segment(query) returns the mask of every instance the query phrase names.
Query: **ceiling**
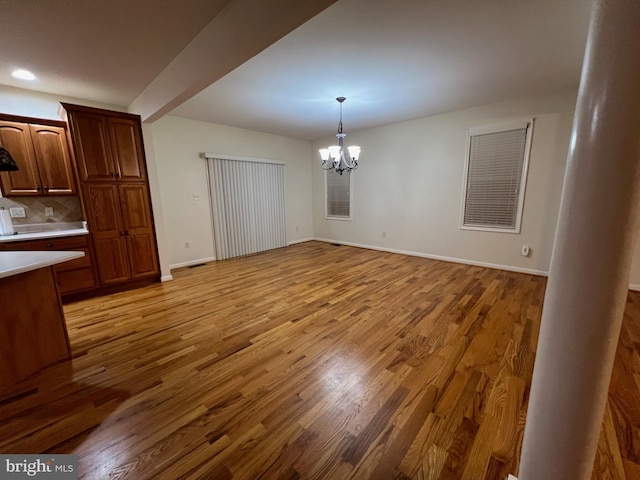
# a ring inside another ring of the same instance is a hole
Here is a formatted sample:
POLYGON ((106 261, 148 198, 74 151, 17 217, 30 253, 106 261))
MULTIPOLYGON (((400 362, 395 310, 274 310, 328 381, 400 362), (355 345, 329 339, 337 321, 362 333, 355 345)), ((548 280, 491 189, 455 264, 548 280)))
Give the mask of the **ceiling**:
MULTIPOLYGON (((591 4, 590 0, 401 0, 339 0, 304 23, 301 17, 289 21, 303 24, 295 29, 287 27, 242 54, 232 66, 193 81, 192 89, 179 86, 179 106, 163 101, 173 115, 305 139, 323 138, 336 130, 338 111, 337 96, 345 96, 344 127, 347 132, 507 99, 574 87, 578 85, 591 4)), ((267 30, 276 22, 264 12, 257 12, 253 23, 241 21, 258 5, 250 0, 102 0, 30 1, 0 0, 2 55, 0 59, 0 84, 130 107, 135 113, 144 113, 138 107, 161 78, 165 89, 175 79, 177 66, 190 64, 189 76, 198 77, 198 69, 212 68, 251 34, 244 31, 241 37, 214 47, 215 38, 202 35, 205 30, 217 31, 234 20, 228 12, 234 4, 243 4, 245 14, 237 14, 238 29, 246 22, 248 32, 267 30), (12 78, 9 72, 18 67, 31 69, 39 78, 30 85, 12 78), (199 39, 199 55, 192 54, 199 39), (205 41, 210 41, 210 49, 202 48, 205 41)), ((270 0, 277 19, 288 17, 284 1, 270 0)), ((146 119, 162 109, 155 106, 146 119)), ((325 0, 318 11, 334 0, 325 0)))

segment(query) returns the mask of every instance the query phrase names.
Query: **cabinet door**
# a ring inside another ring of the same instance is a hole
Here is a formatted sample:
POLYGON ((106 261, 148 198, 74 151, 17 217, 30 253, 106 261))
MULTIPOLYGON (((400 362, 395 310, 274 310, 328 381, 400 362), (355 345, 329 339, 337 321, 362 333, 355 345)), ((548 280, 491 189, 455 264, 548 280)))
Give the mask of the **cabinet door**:
POLYGON ((112 159, 110 147, 110 142, 106 117, 99 114, 80 111, 71 111, 69 115, 80 179, 84 181, 99 181, 114 180, 116 171, 112 159))
POLYGON ((38 174, 35 155, 30 135, 28 124, 15 122, 4 121, 0 121, 0 144, 11 154, 19 169, 18 171, 6 172, 0 172, 0 177, 4 196, 33 196, 42 194, 38 174))
POLYGON ((146 179, 144 155, 142 140, 141 130, 139 122, 130 119, 115 117, 108 117, 108 123, 111 141, 112 152, 118 180, 125 181, 142 181, 146 179))
POLYGON ((31 124, 29 126, 40 176, 42 189, 44 193, 55 195, 75 195, 76 191, 70 155, 66 135, 66 130, 61 127, 31 124))
POLYGON ((89 220, 89 227, 93 237, 94 251, 101 286, 102 285, 122 282, 131 279, 127 247, 119 202, 118 186, 113 183, 85 183, 83 187, 83 195, 86 203, 89 220))
POLYGON ((148 188, 141 184, 121 184, 119 188, 122 208, 124 229, 125 229, 132 278, 138 278, 158 274, 158 264, 157 253, 148 188))

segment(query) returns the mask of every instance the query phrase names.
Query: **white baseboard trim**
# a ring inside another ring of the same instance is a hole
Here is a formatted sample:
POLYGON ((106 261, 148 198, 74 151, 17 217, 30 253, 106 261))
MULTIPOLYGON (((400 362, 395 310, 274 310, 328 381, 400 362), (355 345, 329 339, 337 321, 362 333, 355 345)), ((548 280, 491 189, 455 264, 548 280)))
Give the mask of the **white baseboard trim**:
MULTIPOLYGON (((333 243, 361 248, 419 257, 442 261, 471 265, 502 270, 535 275, 540 276, 548 276, 548 271, 543 271, 523 268, 477 261, 410 251, 376 246, 314 237, 287 242, 291 245, 315 240, 327 243, 333 243)), ((215 257, 209 257, 201 259, 169 265, 171 269, 175 269, 215 261, 215 257)), ((640 291, 640 284, 629 284, 629 290, 636 291, 640 291)), ((161 277, 161 282, 173 280, 173 276, 170 275, 161 277)))
POLYGON ((377 246, 353 243, 319 238, 315 238, 315 240, 329 243, 333 243, 350 246, 388 252, 393 253, 407 255, 436 260, 470 265, 496 269, 540 276, 548 276, 548 272, 505 265, 489 263, 443 256, 403 250, 386 248, 377 246))
POLYGON ((309 238, 301 239, 290 241, 288 243, 289 246, 292 245, 300 243, 302 243, 314 240, 313 236, 309 238))
POLYGON ((211 262, 216 260, 215 257, 206 257, 208 258, 199 259, 175 264, 171 264, 169 268, 174 269, 185 267, 211 262))

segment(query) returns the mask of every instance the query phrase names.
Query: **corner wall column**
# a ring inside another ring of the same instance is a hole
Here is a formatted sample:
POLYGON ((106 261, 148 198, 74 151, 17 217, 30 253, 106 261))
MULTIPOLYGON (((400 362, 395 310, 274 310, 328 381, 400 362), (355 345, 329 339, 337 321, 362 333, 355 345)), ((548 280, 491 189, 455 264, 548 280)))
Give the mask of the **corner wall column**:
POLYGON ((545 300, 520 465, 519 480, 589 480, 591 476, 627 294, 629 275, 634 247, 638 239, 640 208, 640 2, 636 0, 595 0, 593 9, 576 109, 555 241, 545 300))

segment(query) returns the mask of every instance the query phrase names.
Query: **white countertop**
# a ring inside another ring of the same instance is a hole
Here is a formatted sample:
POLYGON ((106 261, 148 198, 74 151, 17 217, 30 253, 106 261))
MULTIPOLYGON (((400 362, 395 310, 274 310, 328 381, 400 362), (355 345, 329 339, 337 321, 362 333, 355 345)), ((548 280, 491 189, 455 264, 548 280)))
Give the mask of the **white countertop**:
POLYGON ((0 242, 10 242, 27 240, 31 240, 51 238, 84 235, 90 233, 85 229, 75 229, 71 230, 48 231, 44 232, 20 233, 13 235, 0 235, 0 242))
POLYGON ((29 240, 33 240, 72 236, 85 235, 89 233, 86 227, 86 222, 57 222, 53 223, 47 223, 23 225, 15 225, 14 228, 17 234, 11 235, 0 235, 0 243, 29 240))
POLYGON ((0 253, 0 278, 4 278, 60 263, 82 257, 84 256, 84 252, 74 251, 6 251, 0 253))

